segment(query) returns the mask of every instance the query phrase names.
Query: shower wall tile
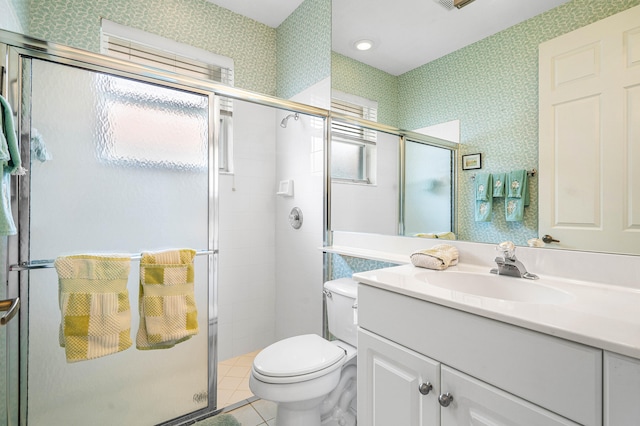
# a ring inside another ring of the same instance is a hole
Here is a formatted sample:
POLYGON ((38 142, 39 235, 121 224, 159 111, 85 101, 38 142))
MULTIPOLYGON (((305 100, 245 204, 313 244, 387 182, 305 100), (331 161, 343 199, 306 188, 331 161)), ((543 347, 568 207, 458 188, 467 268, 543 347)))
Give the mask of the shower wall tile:
POLYGON ((236 87, 272 95, 276 94, 276 30, 268 26, 203 0, 34 0, 29 3, 25 0, 11 0, 16 4, 22 20, 29 14, 28 34, 38 38, 95 52, 100 52, 100 19, 104 18, 216 53, 234 59, 236 87), (30 11, 25 7, 30 4, 30 11))
POLYGON ((219 321, 218 325, 219 359, 223 360, 260 349, 273 342, 275 331, 275 191, 275 151, 276 113, 274 109, 236 100, 234 107, 234 173, 221 175, 219 187, 219 242, 218 285, 219 321))
MULTIPOLYGON (((290 120, 287 129, 277 128, 277 181, 288 179, 294 180, 294 197, 276 197, 276 294, 276 338, 280 339, 300 334, 314 333, 322 335, 322 308, 323 254, 319 249, 323 242, 323 182, 322 173, 313 172, 311 161, 311 152, 318 152, 317 137, 322 138, 323 120, 301 114, 298 121, 290 120), (303 213, 303 226, 299 229, 294 229, 289 225, 288 215, 293 207, 300 207, 303 213)), ((326 102, 330 92, 330 80, 326 78, 293 97, 292 100, 315 105, 319 102, 326 102)), ((286 112, 282 111, 278 115, 278 121, 285 117, 286 112)))
POLYGON ((331 75, 331 0, 305 0, 277 29, 277 96, 286 99, 290 98, 331 75))
MULTIPOLYGON (((501 172, 517 169, 538 168, 538 44, 639 4, 640 0, 574 0, 515 26, 399 76, 400 128, 415 129, 447 121, 459 119, 461 124, 461 155, 480 152, 483 156, 483 172, 501 172)), ((503 199, 495 199, 493 222, 475 223, 472 205, 473 183, 470 176, 475 172, 459 170, 459 239, 481 242, 512 240, 518 244, 526 244, 526 240, 537 236, 538 187, 536 178, 531 180, 531 206, 525 209, 525 222, 505 222, 503 199)))

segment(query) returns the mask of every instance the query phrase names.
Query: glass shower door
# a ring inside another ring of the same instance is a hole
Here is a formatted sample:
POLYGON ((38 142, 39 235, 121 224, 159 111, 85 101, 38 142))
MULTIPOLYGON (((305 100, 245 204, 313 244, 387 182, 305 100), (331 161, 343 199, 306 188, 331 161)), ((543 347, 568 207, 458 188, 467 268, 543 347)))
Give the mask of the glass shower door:
POLYGON ((21 294, 28 296, 28 333, 27 394, 27 421, 29 425, 155 425, 210 407, 215 398, 209 390, 211 340, 208 332, 214 263, 212 233, 211 165, 213 157, 209 114, 213 104, 210 96, 35 59, 24 59, 23 68, 30 71, 30 88, 23 89, 30 119, 31 143, 28 181, 29 193, 25 197, 28 213, 21 207, 20 235, 22 259, 34 263, 42 262, 43 268, 29 270, 21 284, 21 294), (129 295, 132 346, 121 352, 85 361, 68 363, 59 342, 60 310, 58 304, 58 279, 50 261, 59 256, 86 253, 132 255, 127 287, 129 295), (200 333, 170 349, 137 350, 135 341, 140 319, 138 312, 139 276, 139 252, 191 248, 202 254, 195 257, 195 298, 200 333))

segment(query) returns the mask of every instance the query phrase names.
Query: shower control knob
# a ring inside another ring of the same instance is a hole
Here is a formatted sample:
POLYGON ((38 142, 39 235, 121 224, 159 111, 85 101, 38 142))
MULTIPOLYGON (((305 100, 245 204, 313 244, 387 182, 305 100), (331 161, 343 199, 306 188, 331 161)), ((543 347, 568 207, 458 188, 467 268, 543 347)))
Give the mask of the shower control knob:
POLYGON ((450 405, 454 398, 453 397, 450 393, 446 392, 448 393, 442 394, 440 395, 438 399, 439 402, 442 407, 447 407, 450 405))
POLYGON ((429 382, 425 382, 427 383, 423 383, 419 386, 419 390, 422 395, 428 395, 431 390, 433 389, 433 385, 429 382))
POLYGON ((298 207, 293 207, 289 215, 289 222, 291 226, 295 229, 300 229, 301 225, 302 227, 303 219, 302 210, 298 207))

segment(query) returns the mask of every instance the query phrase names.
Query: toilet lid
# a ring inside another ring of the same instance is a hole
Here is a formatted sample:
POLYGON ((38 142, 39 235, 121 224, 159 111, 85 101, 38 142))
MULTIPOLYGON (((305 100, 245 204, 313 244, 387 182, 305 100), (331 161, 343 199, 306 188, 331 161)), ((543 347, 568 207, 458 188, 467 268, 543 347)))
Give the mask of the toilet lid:
POLYGON ((254 360, 253 366, 256 371, 264 376, 279 377, 288 377, 309 374, 329 367, 334 364, 343 360, 346 356, 344 349, 332 344, 328 341, 315 334, 297 336, 279 341, 262 350, 254 360))

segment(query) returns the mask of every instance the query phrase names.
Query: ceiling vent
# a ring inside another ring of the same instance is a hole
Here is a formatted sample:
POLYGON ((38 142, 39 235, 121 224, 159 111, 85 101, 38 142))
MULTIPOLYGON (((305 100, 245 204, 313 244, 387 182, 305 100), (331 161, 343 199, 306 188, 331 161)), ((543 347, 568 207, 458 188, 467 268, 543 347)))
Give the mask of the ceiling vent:
POLYGON ((448 10, 452 10, 455 8, 461 9, 463 7, 473 2, 475 0, 433 0, 448 10))

